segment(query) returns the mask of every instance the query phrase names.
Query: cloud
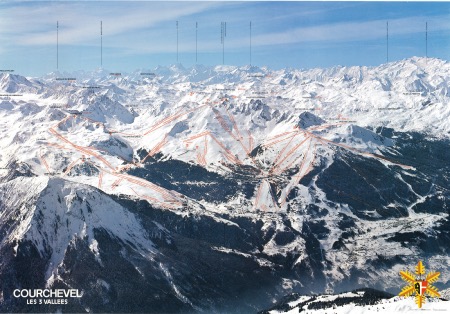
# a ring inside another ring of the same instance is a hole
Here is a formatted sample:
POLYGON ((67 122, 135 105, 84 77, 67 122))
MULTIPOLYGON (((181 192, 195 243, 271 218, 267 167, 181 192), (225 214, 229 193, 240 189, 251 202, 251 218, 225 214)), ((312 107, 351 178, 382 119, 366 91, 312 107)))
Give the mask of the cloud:
POLYGON ((42 45, 54 45, 56 41, 56 21, 59 21, 59 43, 75 45, 98 41, 100 34, 100 21, 103 21, 103 29, 105 34, 112 36, 129 33, 151 27, 165 21, 174 21, 183 17, 202 12, 221 4, 209 2, 200 2, 196 3, 186 2, 173 3, 167 2, 110 2, 106 3, 98 2, 66 2, 50 3, 46 2, 44 6, 39 3, 12 5, 0 8, 0 26, 17 45, 27 46, 42 45))
MULTIPOLYGON (((370 40, 382 38, 386 36, 386 24, 387 20, 371 20, 373 21, 353 22, 345 22, 305 27, 295 28, 285 31, 262 34, 255 36, 253 40, 254 45, 258 45, 262 46, 269 45, 289 44, 309 42, 328 42, 332 43, 370 40)), ((389 20, 389 32, 390 36, 402 35, 420 33, 425 31, 425 23, 428 19, 429 31, 450 30, 450 23, 447 16, 436 16, 432 18, 419 17, 412 17, 389 20)))

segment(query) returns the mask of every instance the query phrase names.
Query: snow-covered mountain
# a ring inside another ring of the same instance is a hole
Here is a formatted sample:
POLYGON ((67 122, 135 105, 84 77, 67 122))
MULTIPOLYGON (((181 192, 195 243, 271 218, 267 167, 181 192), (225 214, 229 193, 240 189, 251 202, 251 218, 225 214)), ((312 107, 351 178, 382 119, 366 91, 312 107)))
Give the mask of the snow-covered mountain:
MULTIPOLYGON (((65 307, 63 311, 201 311, 254 312, 271 307, 273 301, 291 293, 306 295, 332 289, 337 292, 369 287, 397 294, 402 283, 397 273, 422 259, 428 268, 441 271, 438 288, 449 288, 450 273, 449 242, 450 112, 449 105, 450 63, 437 59, 412 58, 375 67, 339 67, 307 70, 225 66, 184 68, 181 64, 130 73, 112 73, 102 68, 91 72, 52 73, 41 78, 26 78, 20 75, 0 74, 0 251, 0 306, 7 311, 26 311, 28 306, 10 295, 16 287, 75 287, 84 291, 85 297, 65 307)), ((60 307, 45 305, 32 311, 57 311, 60 307)))

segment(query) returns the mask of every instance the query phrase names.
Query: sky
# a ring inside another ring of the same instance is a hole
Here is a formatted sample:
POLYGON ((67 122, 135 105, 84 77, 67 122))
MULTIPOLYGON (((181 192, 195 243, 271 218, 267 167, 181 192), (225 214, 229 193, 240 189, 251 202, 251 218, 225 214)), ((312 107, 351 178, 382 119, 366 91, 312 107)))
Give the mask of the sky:
POLYGON ((448 60, 450 56, 450 2, 338 2, 310 1, 306 2, 254 1, 203 1, 199 2, 185 1, 0 1, 0 70, 12 70, 16 73, 29 76, 37 76, 56 71, 92 70, 102 68, 115 72, 129 72, 140 69, 152 69, 159 65, 168 65, 179 63, 186 67, 200 64, 213 66, 223 64, 241 66, 247 65, 266 66, 273 69, 288 68, 305 68, 360 65, 375 66, 388 61, 393 61, 415 56, 427 56, 448 60), (222 22, 226 22, 226 32, 222 42, 222 22), (387 47, 387 21, 389 25, 389 51, 387 47))

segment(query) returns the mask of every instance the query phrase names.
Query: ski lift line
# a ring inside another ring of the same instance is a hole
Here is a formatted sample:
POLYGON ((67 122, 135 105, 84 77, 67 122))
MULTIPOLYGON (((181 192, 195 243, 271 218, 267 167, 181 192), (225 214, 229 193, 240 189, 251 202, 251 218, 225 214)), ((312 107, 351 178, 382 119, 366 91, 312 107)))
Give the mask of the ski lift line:
POLYGON ((121 183, 123 179, 121 178, 119 178, 113 182, 111 186, 112 190, 116 190, 114 189, 117 188, 120 183, 121 183))
POLYGON ((114 175, 124 179, 128 181, 129 182, 134 183, 143 187, 146 187, 157 192, 161 194, 162 198, 163 197, 170 199, 174 197, 166 190, 152 183, 147 181, 143 182, 139 179, 136 177, 127 175, 115 174, 114 175))
POLYGON ((78 162, 81 159, 79 158, 77 159, 70 164, 69 165, 66 170, 63 174, 63 176, 67 175, 71 170, 78 162))
POLYGON ((196 135, 190 137, 184 140, 182 140, 186 143, 191 144, 193 140, 194 140, 203 136, 209 135, 210 133, 210 131, 206 131, 202 132, 196 135))
POLYGON ((297 131, 292 131, 297 133, 292 135, 291 135, 288 137, 284 138, 280 138, 277 140, 275 140, 266 144, 264 144, 262 145, 266 148, 268 148, 284 141, 288 139, 291 139, 299 134, 297 131))
POLYGON ((241 139, 237 137, 233 134, 231 129, 228 126, 223 117, 217 109, 216 111, 213 107, 212 109, 216 117, 222 127, 236 142, 240 143, 240 144, 248 156, 250 155, 250 152, 246 146, 242 143, 241 139))
POLYGON ((204 140, 203 155, 199 152, 198 155, 198 160, 201 165, 206 166, 206 156, 208 149, 208 143, 206 137, 207 136, 204 136, 204 140))
MULTIPOLYGON (((273 173, 276 169, 280 167, 285 160, 292 156, 294 152, 296 152, 298 148, 302 146, 302 145, 311 137, 307 135, 303 141, 302 141, 291 149, 284 157, 283 159, 275 164, 269 172, 269 173, 273 173)), ((276 161, 280 156, 281 158, 281 151, 280 154, 277 156, 276 161)), ((288 144, 289 145, 290 141, 288 144)), ((287 147, 286 145, 285 148, 287 147)))
MULTIPOLYGON (((202 105, 195 108, 189 110, 185 112, 182 112, 183 109, 178 110, 178 112, 159 121, 148 130, 147 131, 140 134, 130 133, 126 133, 113 130, 109 130, 109 132, 113 132, 121 135, 130 136, 136 136, 141 137, 146 135, 166 125, 182 116, 186 115, 192 112, 207 106, 208 105, 202 105)), ((82 117, 83 119, 87 119, 93 123, 100 124, 104 126, 105 126, 104 123, 97 121, 87 117, 82 117)), ((62 123, 63 121, 59 122, 62 123)))
POLYGON ((228 133, 236 140, 235 136, 232 133, 232 131, 228 126, 226 122, 223 117, 216 109, 212 108, 213 111, 216 116, 217 119, 224 130, 228 133))
POLYGON ((314 130, 318 130, 325 129, 330 127, 344 125, 350 123, 349 121, 344 121, 340 122, 329 124, 322 125, 312 126, 308 128, 308 131, 314 130))
POLYGON ((197 153, 197 162, 202 165, 205 166, 206 166, 206 161, 205 157, 207 152, 207 144, 206 135, 203 135, 204 144, 203 149, 203 155, 201 152, 198 148, 198 144, 196 147, 197 153))
POLYGON ((314 144, 313 152, 313 156, 306 171, 305 170, 305 174, 309 173, 312 169, 313 168, 313 164, 316 158, 317 147, 317 143, 314 144))
POLYGON ((253 143, 254 141, 252 136, 249 130, 247 130, 248 135, 249 149, 251 153, 253 150, 253 145, 254 145, 253 143))
POLYGON ((283 136, 297 132, 297 130, 293 130, 295 131, 289 131, 279 134, 276 135, 270 138, 269 141, 271 141, 283 136))
POLYGON ((60 126, 60 124, 64 123, 69 119, 73 117, 72 115, 69 115, 67 116, 52 127, 52 128, 56 128, 60 126))
POLYGON ((223 143, 216 138, 213 134, 209 133, 209 135, 225 152, 225 157, 234 163, 237 164, 241 165, 242 163, 239 159, 234 156, 229 149, 227 149, 223 143))
POLYGON ((168 134, 166 134, 163 139, 163 140, 156 144, 154 148, 140 161, 140 163, 144 163, 147 158, 151 157, 161 150, 163 146, 167 144, 167 138, 168 134))
POLYGON ((206 166, 206 160, 204 154, 203 156, 201 152, 197 152, 197 161, 200 165, 205 166, 206 166))
POLYGON ((129 175, 120 174, 108 171, 108 170, 101 168, 95 164, 89 161, 86 161, 89 163, 99 170, 105 172, 105 173, 122 179, 140 186, 148 188, 157 192, 163 197, 166 197, 167 199, 171 199, 175 201, 178 201, 169 191, 154 184, 148 181, 143 181, 142 179, 129 175))
POLYGON ((47 170, 47 173, 50 173, 50 170, 47 162, 42 154, 40 154, 41 163, 44 165, 47 170))
POLYGON ((197 160, 198 164, 203 165, 204 165, 203 162, 202 158, 201 153, 197 152, 197 160))
POLYGON ((210 133, 211 138, 225 151, 225 154, 224 154, 227 159, 233 163, 240 165, 242 165, 242 162, 231 153, 218 139, 211 134, 210 133))
POLYGON ((83 119, 85 119, 85 120, 98 125, 99 124, 105 126, 103 122, 100 122, 84 116, 80 117, 83 119))
MULTIPOLYGON (((284 158, 275 165, 269 173, 271 172, 275 172, 276 169, 279 168, 286 159, 292 156, 293 153, 304 143, 305 143, 307 139, 308 141, 309 135, 306 135, 304 140, 297 145, 288 152, 284 158)), ((286 145, 280 153, 275 160, 279 160, 279 159, 284 151, 289 145, 292 140, 293 140, 295 136, 299 135, 297 134, 293 137, 292 137, 288 144, 286 145)), ((280 174, 282 173, 280 172, 279 172, 280 174)))
POLYGON ((149 134, 162 127, 166 125, 167 125, 173 121, 186 114, 187 113, 182 113, 174 115, 173 115, 166 118, 161 121, 155 125, 143 134, 144 136, 149 134))
POLYGON ((163 119, 158 122, 153 126, 148 131, 143 133, 143 135, 146 135, 164 126, 177 119, 181 116, 188 113, 181 113, 182 109, 181 108, 178 112, 173 115, 167 117, 163 119))
POLYGON ((150 182, 145 180, 146 181, 142 182, 143 180, 137 177, 131 176, 132 175, 127 175, 119 174, 121 177, 130 182, 135 183, 139 185, 147 187, 156 191, 161 194, 164 198, 171 199, 175 201, 178 201, 177 197, 178 198, 184 198, 184 195, 174 191, 168 190, 150 182))
MULTIPOLYGON (((301 174, 309 152, 311 147, 312 139, 313 138, 309 138, 310 140, 307 150, 304 155, 300 164, 299 170, 292 181, 293 182, 297 183, 302 179, 304 175, 301 174)), ((292 185, 288 190, 286 194, 286 196, 283 201, 282 204, 283 206, 287 201, 287 199, 289 195, 293 188, 292 189, 292 185)))
MULTIPOLYGON (((298 158, 294 158, 291 162, 292 163, 290 163, 282 169, 277 170, 279 171, 274 172, 274 175, 280 175, 288 169, 290 169, 292 166, 299 158, 298 158)), ((300 157, 301 158, 302 158, 306 155, 302 154, 304 155, 300 157)))
POLYGON ((296 134, 292 136, 288 142, 279 152, 275 159, 271 169, 270 168, 269 173, 272 173, 274 169, 275 169, 277 164, 279 164, 279 162, 274 162, 276 161, 282 156, 284 152, 293 140, 298 134, 297 132, 296 134))
MULTIPOLYGON (((243 138, 241 134, 237 124, 232 114, 230 114, 230 113, 226 107, 225 108, 225 109, 227 113, 227 114, 232 122, 233 125, 235 129, 240 140, 244 139, 243 138)), ((248 149, 245 151, 249 152, 246 154, 248 154, 252 151, 248 149)))
POLYGON ((161 204, 163 207, 171 209, 175 209, 177 207, 170 204, 166 204, 166 203, 159 200, 155 198, 145 195, 141 195, 136 192, 131 186, 130 188, 136 195, 138 197, 142 199, 143 198, 148 200, 154 202, 161 204))
POLYGON ((101 189, 102 188, 103 172, 104 171, 100 171, 99 174, 98 180, 99 178, 98 185, 98 189, 101 189))
POLYGON ((234 125, 237 131, 238 135, 238 137, 236 136, 232 133, 232 129, 229 128, 223 117, 217 109, 216 111, 213 107, 212 109, 216 117, 222 127, 233 139, 239 143, 245 152, 247 156, 249 156, 252 160, 255 165, 256 165, 255 161, 253 159, 250 155, 251 151, 250 152, 246 146, 242 143, 242 137, 240 134, 235 121, 234 120, 230 115, 228 111, 229 110, 226 110, 234 125))
MULTIPOLYGON (((114 176, 118 178, 120 177, 121 178, 136 184, 137 185, 144 187, 148 187, 148 186, 150 182, 146 181, 146 183, 140 182, 136 180, 131 181, 131 180, 123 175, 115 173, 116 172, 111 172, 103 168, 102 168, 90 161, 88 161, 86 162, 90 164, 93 166, 101 172, 114 176)), ((130 177, 132 177, 131 175, 130 177)))
POLYGON ((53 129, 50 129, 49 131, 58 138, 70 145, 77 150, 86 154, 94 157, 98 159, 104 163, 105 165, 111 169, 115 169, 106 159, 91 151, 87 149, 77 145, 65 138, 63 136, 53 129))
POLYGON ((121 165, 117 167, 117 171, 121 172, 125 170, 127 170, 136 165, 134 164, 128 164, 124 165, 121 165))
POLYGON ((86 154, 98 159, 99 160, 103 162, 106 166, 114 170, 116 169, 103 157, 95 153, 88 149, 83 147, 77 146, 77 149, 82 152, 86 153, 86 154))
MULTIPOLYGON (((94 150, 95 151, 102 152, 108 154, 110 154, 110 152, 104 149, 92 146, 87 146, 86 149, 94 150)), ((123 156, 118 155, 114 155, 114 157, 116 157, 126 162, 131 163, 132 163, 132 161, 124 158, 123 156)))
MULTIPOLYGON (((146 135, 175 120, 182 116, 186 115, 190 113, 205 107, 208 106, 209 106, 209 104, 205 104, 194 108, 184 112, 174 114, 174 115, 167 117, 162 120, 152 127, 147 131, 142 134, 145 135, 146 135)), ((180 112, 182 110, 181 108, 180 112)))
POLYGON ((223 143, 216 138, 210 131, 205 131, 201 133, 200 133, 189 138, 183 141, 188 144, 192 144, 192 141, 203 136, 208 136, 208 135, 222 148, 224 152, 224 156, 230 161, 235 164, 241 165, 243 163, 233 155, 230 150, 225 147, 223 143))
MULTIPOLYGON (((206 139, 206 137, 204 137, 204 155, 203 153, 204 158, 205 158, 208 151, 208 143, 206 139)), ((205 163, 206 165, 206 160, 205 163)))
MULTIPOLYGON (((311 148, 312 143, 312 139, 313 138, 309 137, 309 144, 307 149, 304 155, 300 164, 299 170, 295 176, 293 182, 295 182, 297 184, 303 177, 302 172, 308 155, 311 148)), ((288 192, 286 196, 286 199, 292 189, 292 187, 291 187, 288 192)), ((306 172, 305 173, 306 175, 306 172)))

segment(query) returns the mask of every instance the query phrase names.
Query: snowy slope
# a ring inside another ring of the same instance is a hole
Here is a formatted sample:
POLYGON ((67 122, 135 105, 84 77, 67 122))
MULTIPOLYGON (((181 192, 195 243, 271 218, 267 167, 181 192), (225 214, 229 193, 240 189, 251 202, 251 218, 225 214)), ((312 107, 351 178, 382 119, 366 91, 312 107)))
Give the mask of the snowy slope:
POLYGON ((439 312, 446 313, 450 312, 450 301, 436 298, 428 298, 426 302, 421 309, 418 309, 413 297, 398 297, 384 298, 369 296, 370 291, 355 291, 332 295, 303 296, 279 306, 279 310, 275 309, 267 312, 272 314, 279 313, 330 313, 330 312, 339 314, 344 313, 384 313, 388 314, 395 313, 416 313, 417 311, 430 312, 439 312))
POLYGON ((70 242, 74 242, 76 238, 85 240, 94 254, 98 255, 97 242, 94 235, 94 230, 104 230, 124 243, 133 243, 136 249, 143 254, 149 255, 154 251, 152 242, 146 237, 146 232, 134 216, 109 198, 88 186, 68 182, 60 179, 40 177, 30 178, 21 177, 0 185, 0 195, 2 212, 1 225, 13 220, 17 221, 11 228, 3 244, 16 243, 16 251, 19 242, 23 240, 29 240, 35 244, 41 256, 49 256, 49 261, 46 278, 50 283, 57 274, 57 267, 60 266, 70 242), (23 192, 11 194, 11 190, 23 192))

